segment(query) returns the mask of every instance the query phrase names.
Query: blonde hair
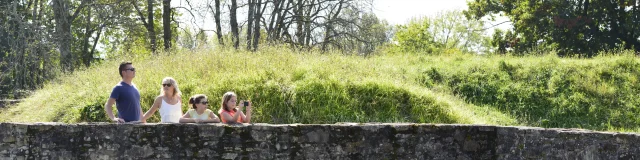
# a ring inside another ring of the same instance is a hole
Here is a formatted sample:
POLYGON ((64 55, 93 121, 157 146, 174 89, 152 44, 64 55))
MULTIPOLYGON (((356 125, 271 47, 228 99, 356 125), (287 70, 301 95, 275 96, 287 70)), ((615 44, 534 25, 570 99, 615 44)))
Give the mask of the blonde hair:
POLYGON ((228 110, 226 106, 227 106, 227 101, 228 101, 233 97, 237 97, 237 96, 234 92, 228 91, 230 92, 227 92, 223 95, 222 100, 220 112, 224 110, 225 111, 231 111, 229 110, 228 110))
MULTIPOLYGON (((173 96, 179 96, 181 95, 181 91, 180 91, 176 80, 171 77, 165 77, 162 81, 162 82, 160 83, 165 84, 165 82, 167 82, 172 85, 174 89, 173 92, 173 96)), ((161 86, 160 91, 160 95, 163 96, 165 95, 163 87, 165 86, 161 86)))

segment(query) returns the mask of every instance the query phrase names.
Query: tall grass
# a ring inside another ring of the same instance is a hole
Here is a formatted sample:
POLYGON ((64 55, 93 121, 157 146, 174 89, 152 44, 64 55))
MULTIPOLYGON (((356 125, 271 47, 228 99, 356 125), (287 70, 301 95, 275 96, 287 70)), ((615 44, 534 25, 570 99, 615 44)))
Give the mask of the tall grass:
MULTIPOLYGON (((227 91, 234 91, 239 95, 238 99, 251 99, 255 104, 253 121, 260 123, 324 123, 347 122, 399 122, 446 123, 517 124, 514 119, 495 110, 489 110, 462 102, 459 98, 451 96, 444 98, 428 89, 413 83, 412 65, 401 56, 391 57, 383 56, 367 58, 356 56, 345 56, 338 54, 296 53, 283 48, 268 48, 255 53, 222 49, 217 50, 185 51, 177 54, 142 58, 127 58, 111 60, 79 72, 63 77, 39 90, 23 102, 12 107, 0 111, 0 121, 17 122, 35 122, 58 121, 71 123, 91 121, 106 121, 104 105, 113 86, 121 80, 116 70, 120 61, 131 60, 137 72, 134 82, 140 90, 143 110, 146 111, 159 93, 162 78, 169 76, 176 79, 183 94, 182 101, 187 102, 188 97, 195 94, 206 94, 213 103, 208 107, 216 112, 219 108, 222 94, 227 91)), ((160 121, 157 113, 149 122, 160 121)), ((188 109, 187 103, 183 103, 183 111, 188 109)))
POLYGON ((640 63, 634 54, 625 54, 613 56, 603 56, 590 59, 561 58, 551 55, 540 57, 526 57, 492 56, 484 58, 476 57, 459 61, 443 58, 440 65, 425 65, 422 75, 418 78, 423 87, 440 87, 452 94, 460 96, 467 102, 480 106, 489 106, 509 115, 513 115, 519 123, 531 126, 571 128, 584 128, 598 130, 637 131, 640 126, 640 98, 640 86, 638 82, 640 75, 640 63))
MULTIPOLYGON (((548 127, 582 128, 599 130, 638 131, 640 122, 637 96, 639 91, 640 64, 634 55, 603 56, 590 59, 562 58, 552 55, 533 57, 522 57, 457 54, 434 56, 422 56, 398 54, 367 57, 351 56, 329 53, 325 54, 309 52, 297 53, 285 48, 272 47, 256 52, 248 52, 223 49, 191 51, 184 51, 171 55, 109 60, 82 71, 61 78, 39 90, 23 102, 0 111, 0 121, 11 122, 34 122, 57 121, 72 123, 92 121, 106 121, 103 107, 113 86, 121 80, 116 70, 120 61, 131 60, 137 72, 134 82, 141 91, 143 111, 147 110, 159 92, 161 79, 167 76, 176 78, 183 94, 181 99, 186 102, 189 96, 202 93, 210 97, 210 109, 218 111, 223 92, 234 91, 239 95, 238 99, 250 99, 255 103, 253 123, 325 123, 348 122, 396 122, 522 125, 548 127)), ((156 122, 160 119, 157 113, 149 122, 156 122)), ((183 111, 188 109, 187 104, 183 102, 183 111)))

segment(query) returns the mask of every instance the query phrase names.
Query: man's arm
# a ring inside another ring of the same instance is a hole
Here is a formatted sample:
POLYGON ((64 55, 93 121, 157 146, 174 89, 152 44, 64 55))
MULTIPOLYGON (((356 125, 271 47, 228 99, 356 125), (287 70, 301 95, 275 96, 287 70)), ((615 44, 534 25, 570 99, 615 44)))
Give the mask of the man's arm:
POLYGON ((124 120, 120 118, 116 118, 113 113, 112 106, 115 102, 117 100, 113 98, 109 98, 105 105, 105 113, 106 111, 108 118, 109 116, 109 120, 115 122, 120 122, 120 123, 124 122, 124 120))

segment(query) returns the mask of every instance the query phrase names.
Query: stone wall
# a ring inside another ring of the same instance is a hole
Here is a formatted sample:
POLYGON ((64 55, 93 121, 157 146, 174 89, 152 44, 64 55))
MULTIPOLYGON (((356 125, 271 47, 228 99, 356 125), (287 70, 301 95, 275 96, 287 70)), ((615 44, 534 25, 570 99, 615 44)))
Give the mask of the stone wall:
POLYGON ((608 159, 640 159, 640 135, 573 130, 469 125, 399 124, 342 124, 312 125, 292 124, 282 125, 260 124, 231 125, 215 124, 111 124, 107 123, 73 124, 43 123, 37 124, 0 123, 0 159, 608 159))

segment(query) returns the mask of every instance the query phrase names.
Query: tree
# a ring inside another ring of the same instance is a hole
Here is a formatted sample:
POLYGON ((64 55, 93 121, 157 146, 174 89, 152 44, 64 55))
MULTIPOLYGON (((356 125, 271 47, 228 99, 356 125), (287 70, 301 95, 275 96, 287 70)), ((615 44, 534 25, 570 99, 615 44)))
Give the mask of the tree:
POLYGON ((433 33, 429 29, 431 22, 427 19, 415 19, 411 19, 409 23, 405 25, 400 25, 396 27, 397 29, 394 39, 397 43, 397 47, 404 52, 425 52, 430 53, 436 50, 440 45, 435 42, 433 33))
POLYGON ((150 42, 151 51, 155 54, 157 49, 156 39, 156 35, 154 23, 154 14, 153 10, 154 6, 153 0, 147 0, 147 17, 145 20, 145 15, 141 12, 140 8, 136 2, 134 0, 133 3, 132 3, 138 14, 140 20, 148 31, 148 35, 150 42))
POLYGON ((172 38, 171 19, 170 20, 172 13, 171 5, 171 0, 163 0, 163 28, 164 32, 163 36, 164 40, 164 48, 165 50, 169 50, 171 47, 172 38))
POLYGON ((70 6, 70 2, 67 0, 52 0, 56 26, 57 39, 61 60, 61 67, 64 71, 73 72, 73 66, 74 57, 71 51, 71 47, 73 36, 71 30, 71 25, 78 15, 78 14, 84 7, 87 0, 82 0, 80 6, 77 7, 72 15, 69 14, 70 6))
POLYGON ((431 24, 430 29, 433 34, 434 41, 442 46, 442 49, 457 50, 465 52, 484 52, 484 28, 483 30, 484 25, 482 21, 473 19, 467 19, 461 11, 455 10, 437 13, 434 17, 428 18, 431 24))
POLYGON ((492 37, 491 44, 492 47, 496 48, 496 51, 494 52, 501 54, 505 54, 506 52, 507 43, 506 42, 504 34, 503 36, 503 31, 499 29, 496 29, 492 37))
MULTIPOLYGON (((248 5, 247 21, 247 25, 246 36, 247 44, 246 46, 247 50, 250 50, 252 46, 252 41, 253 35, 252 37, 254 21, 255 11, 256 0, 248 0, 247 6, 248 5)), ((254 25, 258 25, 260 24, 256 24, 254 25)))
POLYGON ((234 45, 233 45, 235 49, 238 49, 239 45, 239 34, 237 20, 236 15, 237 5, 236 0, 231 0, 230 13, 230 24, 233 36, 232 39, 234 45))
POLYGON ((324 39, 322 45, 321 49, 322 51, 326 51, 329 43, 330 43, 332 35, 333 32, 334 34, 334 26, 337 21, 335 21, 336 18, 337 20, 339 16, 343 7, 342 8, 343 3, 337 3, 339 4, 333 6, 330 11, 328 15, 328 23, 326 24, 325 31, 324 39))
POLYGON ((208 6, 210 10, 213 14, 216 27, 215 25, 216 30, 215 31, 218 41, 220 45, 224 45, 223 36, 222 38, 221 24, 220 11, 221 13, 220 6, 220 0, 214 0, 214 4, 215 8, 213 7, 211 7, 210 3, 208 6))
POLYGON ((346 8, 341 10, 337 10, 330 19, 330 23, 325 24, 326 29, 324 35, 321 50, 334 49, 342 51, 349 54, 354 53, 365 56, 369 55, 375 51, 377 47, 389 42, 390 38, 390 32, 392 28, 386 21, 378 19, 374 14, 360 11, 355 8, 346 8))
POLYGON ((46 1, 34 1, 5 1, 0 4, 0 78, 0 85, 0 97, 4 98, 7 96, 14 98, 21 98, 24 94, 23 90, 29 90, 34 89, 40 86, 55 75, 60 63, 54 54, 58 54, 54 50, 61 43, 55 43, 57 36, 51 36, 55 29, 55 25, 52 18, 59 18, 53 16, 52 9, 46 3, 46 1))
POLYGON ((640 29, 640 13, 638 0, 622 0, 602 1, 580 0, 554 0, 536 1, 514 0, 476 0, 468 2, 469 9, 465 13, 468 18, 479 19, 486 17, 491 17, 497 14, 505 14, 513 23, 515 36, 518 42, 514 46, 514 52, 521 52, 545 46, 556 46, 559 55, 567 55, 576 54, 588 57, 593 56, 599 52, 619 48, 630 49, 640 52, 640 34, 636 31, 640 29))

